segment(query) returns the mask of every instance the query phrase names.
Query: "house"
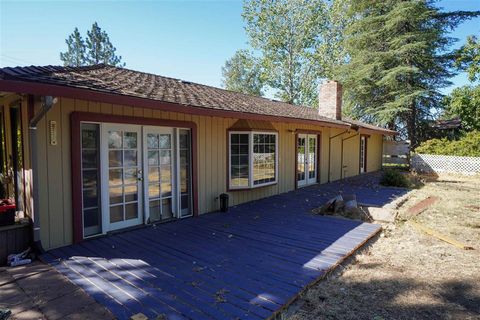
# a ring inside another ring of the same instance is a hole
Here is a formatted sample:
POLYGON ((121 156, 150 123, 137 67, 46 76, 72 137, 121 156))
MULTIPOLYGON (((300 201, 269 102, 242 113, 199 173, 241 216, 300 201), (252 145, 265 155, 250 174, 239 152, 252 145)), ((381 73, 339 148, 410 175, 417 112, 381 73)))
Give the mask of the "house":
POLYGON ((320 88, 318 110, 142 72, 102 65, 89 67, 17 67, 0 69, 0 125, 1 143, 0 156, 2 175, 14 177, 8 181, 8 189, 15 198, 19 213, 34 218, 34 240, 48 250, 109 232, 139 225, 194 216, 218 210, 220 193, 229 193, 231 206, 319 183, 323 183, 381 169, 383 136, 396 134, 395 132, 371 125, 341 118, 342 89, 338 82, 328 80, 320 88))

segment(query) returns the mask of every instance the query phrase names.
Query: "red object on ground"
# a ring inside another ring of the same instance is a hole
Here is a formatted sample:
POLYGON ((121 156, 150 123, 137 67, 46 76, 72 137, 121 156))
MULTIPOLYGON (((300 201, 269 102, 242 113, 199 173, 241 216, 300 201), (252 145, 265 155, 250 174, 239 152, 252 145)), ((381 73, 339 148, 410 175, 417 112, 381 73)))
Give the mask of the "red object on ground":
POLYGON ((425 199, 419 202, 412 207, 408 209, 408 213, 411 215, 417 215, 421 213, 434 203, 439 200, 439 198, 434 196, 430 196, 425 199))

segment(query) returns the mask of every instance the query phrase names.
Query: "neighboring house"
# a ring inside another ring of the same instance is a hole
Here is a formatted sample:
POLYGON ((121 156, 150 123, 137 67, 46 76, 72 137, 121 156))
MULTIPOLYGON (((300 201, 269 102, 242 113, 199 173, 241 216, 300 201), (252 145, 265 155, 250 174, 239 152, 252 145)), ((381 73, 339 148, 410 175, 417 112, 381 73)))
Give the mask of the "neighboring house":
POLYGON ((436 129, 433 134, 435 138, 441 138, 446 137, 450 139, 454 139, 460 135, 462 127, 461 120, 460 118, 453 118, 451 119, 447 119, 437 120, 432 123, 431 126, 434 129, 436 129))
POLYGON ((383 136, 396 134, 392 131, 370 125, 341 119, 341 85, 334 81, 323 83, 319 95, 319 109, 308 108, 179 80, 131 70, 100 65, 80 68, 51 67, 21 67, 0 69, 1 169, 16 173, 10 188, 15 195, 19 209, 34 220, 36 241, 40 240, 45 249, 55 248, 112 231, 142 224, 194 216, 218 210, 220 193, 230 194, 230 206, 290 191, 302 187, 381 169, 383 136))

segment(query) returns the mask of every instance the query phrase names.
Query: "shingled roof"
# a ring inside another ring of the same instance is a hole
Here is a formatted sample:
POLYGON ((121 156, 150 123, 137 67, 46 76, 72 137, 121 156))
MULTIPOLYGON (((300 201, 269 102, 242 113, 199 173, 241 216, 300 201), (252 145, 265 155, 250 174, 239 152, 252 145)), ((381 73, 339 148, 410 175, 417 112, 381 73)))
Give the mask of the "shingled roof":
MULTIPOLYGON (((46 84, 113 94, 140 98, 164 102, 193 107, 279 117, 297 119, 302 119, 334 124, 338 126, 348 126, 352 123, 333 119, 319 115, 317 110, 309 107, 299 106, 265 98, 243 94, 218 88, 153 74, 105 65, 98 65, 86 67, 38 66, 0 68, 0 91, 2 80, 17 81, 46 84)), ((368 129, 386 132, 389 130, 368 125, 368 129)))

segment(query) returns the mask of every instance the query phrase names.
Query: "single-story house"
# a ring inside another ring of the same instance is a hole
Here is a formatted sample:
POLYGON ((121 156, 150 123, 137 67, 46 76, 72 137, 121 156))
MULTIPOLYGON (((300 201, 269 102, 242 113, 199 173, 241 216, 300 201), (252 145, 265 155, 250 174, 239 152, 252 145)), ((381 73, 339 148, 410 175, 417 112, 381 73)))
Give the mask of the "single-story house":
POLYGON ((228 193, 230 206, 286 192, 313 184, 322 183, 381 169, 383 137, 396 132, 371 125, 342 118, 342 87, 337 81, 326 81, 319 90, 319 109, 294 105, 157 75, 104 65, 88 67, 29 66, 0 69, 0 165, 2 177, 10 195, 16 199, 18 213, 31 217, 34 223, 34 239, 46 249, 59 247, 117 230, 140 225, 195 216, 219 210, 219 194, 228 193))

